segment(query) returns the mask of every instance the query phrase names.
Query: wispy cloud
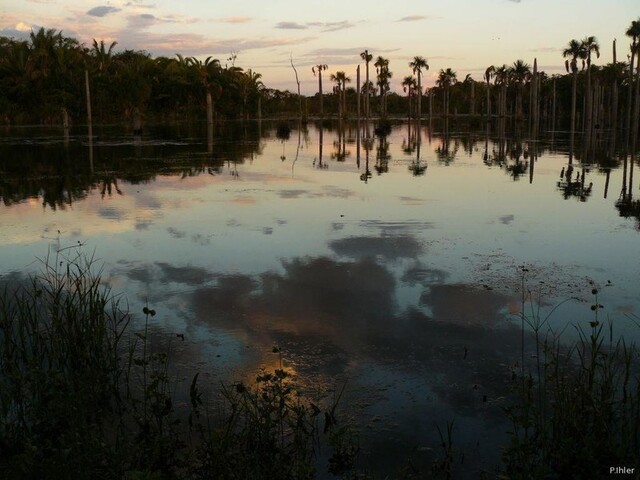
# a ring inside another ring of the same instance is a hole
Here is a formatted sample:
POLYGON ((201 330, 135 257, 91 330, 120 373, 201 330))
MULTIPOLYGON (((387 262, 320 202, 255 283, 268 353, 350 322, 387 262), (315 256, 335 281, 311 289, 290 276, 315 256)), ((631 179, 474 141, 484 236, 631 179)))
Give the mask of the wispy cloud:
POLYGON ((406 16, 399 19, 398 22, 409 22, 414 21, 425 20, 433 17, 431 17, 423 15, 409 15, 411 16, 406 16))
POLYGON ((114 13, 120 11, 120 9, 116 7, 110 6, 96 6, 87 11, 86 14, 92 16, 99 17, 103 17, 109 14, 114 13))
POLYGON ((313 27, 320 28, 324 32, 332 32, 349 28, 355 26, 355 23, 347 20, 335 22, 311 22, 301 23, 293 21, 284 21, 278 22, 274 28, 283 29, 304 30, 313 27))
POLYGON ((214 20, 214 21, 222 23, 237 24, 241 24, 250 22, 254 19, 253 18, 248 16, 233 16, 229 17, 223 17, 215 19, 214 20))
POLYGON ((300 30, 309 28, 308 24, 303 24, 296 22, 287 21, 283 21, 276 24, 275 28, 282 29, 300 29, 300 30))
POLYGON ((349 21, 344 20, 346 21, 336 22, 328 22, 324 23, 324 27, 323 31, 326 32, 332 32, 336 31, 350 28, 354 26, 355 26, 355 24, 349 21))
POLYGON ((124 6, 128 6, 126 7, 132 6, 142 8, 156 8, 156 5, 152 3, 143 3, 144 0, 132 0, 125 3, 124 6))

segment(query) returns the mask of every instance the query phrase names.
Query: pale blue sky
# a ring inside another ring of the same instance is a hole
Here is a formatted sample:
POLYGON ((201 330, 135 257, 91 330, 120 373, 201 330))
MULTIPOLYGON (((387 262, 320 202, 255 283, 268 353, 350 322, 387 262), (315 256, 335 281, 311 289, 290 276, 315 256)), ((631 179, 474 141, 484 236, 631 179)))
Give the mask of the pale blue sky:
POLYGON ((328 74, 342 69, 355 80, 355 69, 360 59, 358 53, 367 48, 375 57, 381 55, 390 59, 390 68, 393 73, 392 86, 397 90, 403 77, 411 73, 407 64, 415 54, 427 58, 430 68, 424 83, 431 86, 440 68, 452 68, 461 80, 469 73, 479 81, 487 65, 511 64, 519 58, 532 65, 535 56, 541 68, 549 73, 561 72, 564 68, 560 52, 570 39, 594 35, 600 41, 602 53, 600 63, 611 62, 611 41, 618 38, 618 59, 624 59, 629 44, 624 32, 631 22, 640 16, 638 0, 450 0, 419 1, 397 0, 389 2, 330 0, 310 2, 285 0, 256 1, 250 0, 226 1, 184 0, 180 2, 161 0, 23 0, 18 3, 11 0, 0 0, 0 35, 21 36, 40 26, 61 30, 87 44, 93 40, 118 41, 117 49, 145 49, 155 55, 215 56, 224 64, 232 51, 237 53, 236 65, 262 73, 265 84, 270 87, 295 90, 295 78, 289 63, 290 54, 298 68, 303 91, 311 94, 318 86, 310 67, 317 62, 329 64, 328 74))

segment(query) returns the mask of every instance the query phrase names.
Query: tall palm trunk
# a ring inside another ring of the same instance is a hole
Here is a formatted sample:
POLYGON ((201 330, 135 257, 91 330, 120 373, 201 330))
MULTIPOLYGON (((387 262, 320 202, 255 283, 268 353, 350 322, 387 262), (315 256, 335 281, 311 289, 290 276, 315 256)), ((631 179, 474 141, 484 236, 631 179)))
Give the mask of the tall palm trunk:
POLYGON ((421 72, 422 71, 418 70, 418 82, 417 91, 418 95, 417 108, 417 113, 418 121, 422 120, 421 119, 421 99, 422 95, 421 82, 421 72))
POLYGON ((629 65, 628 99, 627 111, 626 126, 626 149, 628 152, 631 135, 631 123, 633 107, 633 95, 634 73, 633 75, 634 68, 635 52, 635 48, 632 48, 631 53, 631 57, 629 65))
POLYGON ((571 115, 570 138, 570 164, 572 160, 572 156, 574 145, 575 124, 576 118, 576 103, 577 77, 577 73, 575 70, 572 74, 572 106, 571 115))
POLYGON ((213 107, 212 96, 210 91, 207 87, 206 97, 207 117, 207 125, 212 125, 213 123, 213 107))
POLYGON ((635 98, 633 119, 632 128, 632 151, 635 155, 636 151, 638 132, 640 118, 640 54, 637 58, 636 76, 635 85, 635 98))
POLYGON ((473 116, 475 115, 475 82, 472 81, 471 85, 470 100, 470 115, 473 116))
POLYGON ((591 84, 591 71, 590 58, 587 62, 586 82, 585 95, 585 118, 584 133, 586 136, 588 142, 591 136, 592 130, 593 106, 593 94, 591 84))
POLYGON ((89 141, 92 142, 93 135, 92 130, 92 118, 91 103, 91 99, 89 79, 89 74, 87 69, 85 69, 85 82, 86 96, 87 116, 87 120, 89 141))
POLYGON ((491 112, 491 103, 490 88, 490 84, 488 78, 487 81, 487 86, 486 99, 487 111, 486 109, 487 117, 487 122, 490 122, 491 112))
POLYGON ((318 74, 319 88, 320 111, 320 116, 323 117, 323 102, 322 83, 322 70, 319 70, 318 74))

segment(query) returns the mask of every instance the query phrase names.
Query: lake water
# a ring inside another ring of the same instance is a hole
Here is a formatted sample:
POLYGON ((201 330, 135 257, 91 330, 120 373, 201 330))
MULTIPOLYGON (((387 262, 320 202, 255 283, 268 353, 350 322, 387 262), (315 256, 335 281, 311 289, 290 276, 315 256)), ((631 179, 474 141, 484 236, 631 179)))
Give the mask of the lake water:
POLYGON ((48 249, 77 245, 104 264, 102 275, 116 293, 122 293, 139 319, 146 302, 158 312, 151 325, 156 339, 170 345, 180 383, 198 371, 209 386, 254 376, 259 369, 277 367, 281 360, 272 347, 281 348, 283 364, 313 397, 329 397, 346 384, 342 405, 358 428, 363 462, 385 471, 384 463, 401 464, 409 457, 424 462, 438 452, 438 430, 454 420, 453 439, 460 471, 469 472, 498 463, 508 427, 503 416, 511 369, 521 358, 520 317, 523 279, 535 300, 530 306, 543 317, 556 306, 548 325, 572 338, 593 319, 591 288, 599 285, 600 319, 611 319, 617 334, 636 341, 639 331, 632 318, 640 309, 640 208, 631 168, 608 139, 599 139, 592 155, 569 158, 567 133, 546 134, 535 142, 512 135, 502 137, 494 130, 474 132, 398 124, 385 136, 353 126, 307 125, 287 131, 272 123, 218 126, 211 138, 199 127, 156 127, 135 138, 114 128, 99 128, 91 149, 81 131, 65 140, 59 130, 11 129, 0 131, 0 274, 10 283, 40 269, 48 249))

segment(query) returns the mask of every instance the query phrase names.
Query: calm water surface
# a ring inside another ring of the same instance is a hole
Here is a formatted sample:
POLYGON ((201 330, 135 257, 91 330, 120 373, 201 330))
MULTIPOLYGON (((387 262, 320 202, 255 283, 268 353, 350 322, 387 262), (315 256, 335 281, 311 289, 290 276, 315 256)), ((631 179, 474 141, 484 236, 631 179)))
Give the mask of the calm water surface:
POLYGON ((506 439, 503 415, 511 369, 520 357, 521 265, 526 265, 526 289, 532 292, 543 316, 568 298, 549 318, 552 329, 576 336, 572 325, 589 326, 592 282, 601 287, 598 300, 619 334, 635 341, 639 330, 628 317, 640 308, 640 244, 638 192, 620 154, 607 155, 610 139, 586 161, 578 154, 569 166, 567 135, 545 136, 538 142, 477 132, 442 132, 396 124, 387 136, 347 128, 308 126, 288 132, 269 124, 223 126, 210 140, 197 128, 156 128, 137 138, 104 128, 91 147, 80 133, 65 142, 59 132, 17 128, 0 133, 0 274, 10 283, 42 268, 38 261, 51 247, 77 244, 104 263, 103 276, 116 292, 123 292, 132 311, 140 312, 146 301, 158 311, 153 327, 156 338, 172 346, 178 382, 200 369, 209 385, 253 376, 260 368, 280 365, 272 346, 282 348, 284 366, 304 384, 309 396, 326 397, 346 383, 344 405, 360 430, 363 460, 379 468, 387 461, 426 460, 437 450, 438 429, 454 420, 454 445, 465 452, 464 471, 471 472, 499 461, 498 445, 506 439))

